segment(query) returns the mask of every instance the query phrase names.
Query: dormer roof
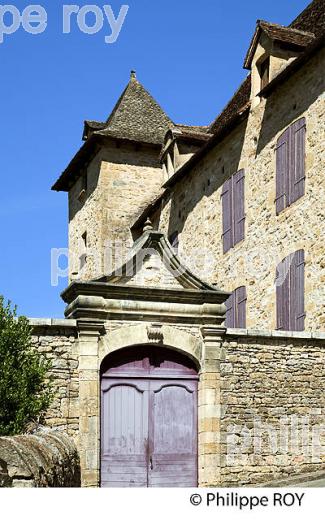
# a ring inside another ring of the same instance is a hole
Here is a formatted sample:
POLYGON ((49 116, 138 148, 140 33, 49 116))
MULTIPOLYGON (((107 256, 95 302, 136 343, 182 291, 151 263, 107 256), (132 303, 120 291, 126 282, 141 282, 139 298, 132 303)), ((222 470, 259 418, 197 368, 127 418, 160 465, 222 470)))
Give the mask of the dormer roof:
POLYGON ((209 126, 193 126, 177 124, 173 127, 169 128, 166 134, 160 155, 160 159, 161 161, 175 141, 176 143, 184 143, 198 148, 202 146, 210 139, 213 134, 209 132, 209 126))
POLYGON ((244 61, 244 69, 250 69, 255 51, 262 33, 266 34, 267 37, 274 42, 279 42, 291 48, 301 51, 307 47, 315 38, 315 35, 312 33, 276 24, 261 20, 257 20, 257 24, 256 29, 244 61))

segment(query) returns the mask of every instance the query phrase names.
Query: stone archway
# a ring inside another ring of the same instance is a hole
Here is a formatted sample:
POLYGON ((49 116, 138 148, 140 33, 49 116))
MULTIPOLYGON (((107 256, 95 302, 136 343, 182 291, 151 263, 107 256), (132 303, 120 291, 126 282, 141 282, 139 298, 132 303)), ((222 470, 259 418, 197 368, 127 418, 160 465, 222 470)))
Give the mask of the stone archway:
POLYGON ((83 282, 74 280, 63 294, 66 304, 65 316, 77 319, 79 335, 77 347, 79 351, 79 398, 80 420, 78 437, 82 472, 82 485, 86 487, 98 487, 100 480, 100 365, 107 355, 131 345, 150 344, 152 348, 159 350, 163 345, 186 356, 194 361, 199 372, 198 393, 199 397, 198 416, 199 446, 198 461, 199 485, 218 485, 220 478, 220 361, 222 356, 221 337, 224 332, 223 322, 226 308, 224 304, 229 294, 199 279, 185 267, 163 234, 148 227, 134 246, 129 259, 121 268, 98 280, 83 282), (149 260, 154 254, 158 257, 158 265, 153 269, 149 260))
POLYGON ((147 323, 132 325, 126 321, 117 328, 110 330, 110 323, 97 320, 78 320, 79 336, 78 344, 79 352, 79 387, 80 421, 78 438, 82 472, 82 485, 86 487, 99 487, 100 480, 100 366, 107 355, 120 352, 132 343, 130 339, 130 334, 140 345, 144 343, 148 344, 148 333, 151 339, 150 348, 157 351, 165 346, 160 335, 162 333, 168 342, 167 347, 175 352, 180 352, 186 357, 194 362, 199 374, 198 389, 198 486, 217 486, 220 481, 220 399, 219 365, 222 354, 221 349, 221 337, 223 330, 216 327, 207 327, 193 328, 192 333, 185 331, 183 327, 147 323), (176 344, 177 337, 181 342, 176 344))
POLYGON ((148 343, 153 345, 158 348, 163 345, 168 348, 180 352, 194 361, 199 370, 201 366, 203 347, 203 343, 202 339, 198 333, 194 334, 183 330, 176 326, 164 325, 157 323, 146 324, 142 323, 135 325, 131 325, 127 323, 103 336, 100 341, 99 352, 99 363, 101 364, 106 356, 112 353, 132 345, 142 345, 148 343))

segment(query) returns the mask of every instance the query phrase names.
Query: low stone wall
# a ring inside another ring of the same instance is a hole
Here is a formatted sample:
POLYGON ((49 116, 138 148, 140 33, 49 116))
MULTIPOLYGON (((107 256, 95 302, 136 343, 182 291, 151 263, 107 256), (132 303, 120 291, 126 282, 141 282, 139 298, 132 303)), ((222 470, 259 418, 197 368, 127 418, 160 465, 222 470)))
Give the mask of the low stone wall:
POLYGON ((77 324, 76 320, 43 319, 30 319, 29 321, 33 329, 33 343, 36 349, 45 356, 46 359, 50 360, 52 367, 49 374, 52 380, 51 384, 53 391, 53 399, 47 412, 46 417, 46 425, 64 431, 72 436, 77 436, 79 428, 79 376, 78 371, 79 357, 77 343, 77 324))
POLYGON ((292 333, 228 329, 224 339, 220 372, 221 438, 221 485, 227 487, 251 485, 270 481, 274 479, 284 479, 300 473, 325 470, 325 334, 320 332, 310 333, 292 333))
MULTIPOLYGON (((325 470, 325 334, 320 332, 289 332, 237 329, 229 329, 210 341, 208 336, 203 338, 205 358, 205 376, 201 372, 199 407, 206 409, 206 417, 199 422, 200 461, 204 460, 205 479, 201 484, 227 487, 260 485, 274 480, 281 481, 299 474, 319 472, 325 470)), ((106 322, 106 336, 100 339, 100 331, 74 320, 30 320, 33 330, 33 341, 36 348, 52 361, 51 374, 54 397, 46 416, 46 425, 69 434, 75 442, 80 454, 83 479, 83 485, 97 486, 99 475, 99 379, 98 366, 107 353, 108 332, 114 335, 123 322, 106 322)), ((132 322, 130 342, 141 343, 146 342, 147 332, 139 339, 135 332, 141 326, 132 322)), ((12 485, 4 461, 0 465, 0 478, 5 485, 12 485)), ((193 336, 200 343, 203 329, 193 336)), ((176 343, 178 348, 185 350, 179 337, 176 343)), ((194 328, 177 328, 194 334, 194 328)), ((165 336, 166 344, 173 343, 165 336)))
POLYGON ((80 487, 80 473, 79 458, 76 447, 72 439, 64 433, 50 430, 43 431, 34 435, 26 435, 0 438, 0 487, 80 487))

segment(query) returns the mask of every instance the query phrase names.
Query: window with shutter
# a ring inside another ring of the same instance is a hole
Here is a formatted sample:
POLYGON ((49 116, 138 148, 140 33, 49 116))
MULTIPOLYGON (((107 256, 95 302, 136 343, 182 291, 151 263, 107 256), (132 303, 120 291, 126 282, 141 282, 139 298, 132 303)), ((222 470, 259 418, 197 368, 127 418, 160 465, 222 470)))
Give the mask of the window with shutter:
POLYGON ((225 302, 226 308, 226 313, 225 326, 228 328, 234 328, 234 291, 225 302))
POLYGON ((276 213, 279 214, 288 204, 288 183, 289 161, 289 151, 290 131, 288 128, 282 135, 279 139, 277 144, 276 151, 276 213))
POLYGON ((247 301, 246 288, 247 287, 243 286, 238 288, 235 291, 235 298, 236 302, 235 307, 236 308, 235 325, 236 328, 246 328, 246 303, 247 301))
POLYGON ((276 326, 277 330, 298 331, 304 331, 305 312, 304 307, 304 267, 305 263, 303 250, 299 250, 285 258, 277 267, 276 274, 276 318, 277 322, 276 326))
POLYGON ((223 231, 222 237, 223 239, 223 252, 226 253, 233 245, 233 236, 232 197, 232 178, 229 178, 223 185, 221 197, 222 199, 222 209, 223 231))
POLYGON ((244 192, 245 173, 243 169, 236 173, 233 177, 233 196, 234 218, 234 245, 238 243, 245 238, 245 190, 244 192))
POLYGON ((246 287, 242 286, 233 291, 229 297, 226 302, 226 317, 225 324, 227 328, 246 328, 246 301, 247 303, 246 287))
POLYGON ((282 261, 281 261, 276 270, 276 278, 275 282, 276 286, 276 316, 277 320, 276 327, 277 330, 290 330, 289 309, 289 300, 290 278, 290 273, 291 255, 282 261))
POLYGON ((305 118, 302 118, 295 122, 291 127, 291 159, 290 164, 291 168, 290 175, 290 204, 294 202, 304 195, 305 189, 305 141, 306 123, 305 118))
POLYGON ((282 210, 290 205, 304 195, 305 189, 305 144, 306 122, 305 118, 301 118, 294 123, 282 134, 278 140, 276 150, 276 213, 279 214, 282 210))
POLYGON ((290 276, 291 274, 290 287, 290 319, 291 325, 290 330, 295 331, 303 331, 304 329, 305 316, 304 299, 304 273, 305 265, 304 250, 300 250, 295 252, 292 259, 290 276))
POLYGON ((225 253, 235 245, 245 238, 245 194, 244 190, 245 174, 243 168, 234 174, 224 183, 221 196, 222 200, 223 238, 223 252, 225 253))

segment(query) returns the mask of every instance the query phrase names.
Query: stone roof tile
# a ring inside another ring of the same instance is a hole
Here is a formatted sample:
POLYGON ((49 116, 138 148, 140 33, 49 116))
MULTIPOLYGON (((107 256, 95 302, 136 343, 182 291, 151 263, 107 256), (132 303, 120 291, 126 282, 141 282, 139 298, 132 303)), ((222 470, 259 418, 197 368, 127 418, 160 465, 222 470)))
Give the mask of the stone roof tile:
POLYGON ((320 36, 325 30, 325 5, 324 0, 315 0, 309 4, 298 16, 290 25, 290 27, 304 31, 311 32, 316 36, 320 36))

